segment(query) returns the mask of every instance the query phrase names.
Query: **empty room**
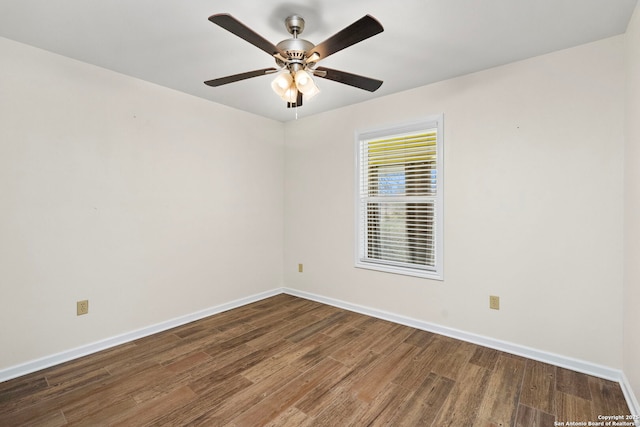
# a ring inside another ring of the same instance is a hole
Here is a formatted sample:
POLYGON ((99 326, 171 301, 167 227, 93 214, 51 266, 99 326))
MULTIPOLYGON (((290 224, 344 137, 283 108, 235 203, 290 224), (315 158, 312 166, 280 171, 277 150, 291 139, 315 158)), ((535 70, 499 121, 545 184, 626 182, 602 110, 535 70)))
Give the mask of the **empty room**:
POLYGON ((316 0, 115 2, 0 0, 0 426, 190 425, 235 426, 640 426, 640 4, 635 0, 410 0, 405 2, 316 0))

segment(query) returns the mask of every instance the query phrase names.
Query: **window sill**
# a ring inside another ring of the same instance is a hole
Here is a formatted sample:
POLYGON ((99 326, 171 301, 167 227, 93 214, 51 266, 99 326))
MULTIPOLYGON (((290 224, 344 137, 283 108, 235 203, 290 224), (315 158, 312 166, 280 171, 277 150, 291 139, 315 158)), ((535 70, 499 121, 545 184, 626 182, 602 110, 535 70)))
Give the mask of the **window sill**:
POLYGON ((421 270, 410 268, 363 262, 356 262, 354 267, 365 269, 378 271, 382 272, 416 277, 435 280, 443 281, 443 275, 437 272, 421 270))

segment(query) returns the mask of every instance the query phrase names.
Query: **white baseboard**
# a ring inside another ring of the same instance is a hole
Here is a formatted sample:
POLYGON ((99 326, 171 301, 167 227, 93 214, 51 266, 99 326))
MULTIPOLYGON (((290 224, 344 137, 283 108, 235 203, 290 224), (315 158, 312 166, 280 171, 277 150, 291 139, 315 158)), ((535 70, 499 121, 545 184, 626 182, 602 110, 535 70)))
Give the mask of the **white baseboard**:
MULTIPOLYGON (((632 414, 636 416, 640 416, 640 405, 625 374, 622 372, 622 378, 620 382, 621 388, 629 407, 632 414)), ((636 421, 636 425, 640 426, 640 420, 636 421)))
POLYGON ((288 288, 277 288, 272 290, 253 295, 133 331, 15 366, 0 370, 0 382, 9 380, 119 345, 179 326, 213 315, 249 304, 273 296, 284 293, 400 324, 506 352, 605 379, 619 382, 632 415, 640 415, 640 406, 626 377, 622 371, 608 367, 492 338, 423 321, 400 315, 302 291, 288 288))
POLYGON ((629 407, 633 415, 640 415, 640 408, 627 379, 622 371, 601 365, 524 346, 480 335, 419 320, 404 316, 351 303, 303 291, 288 288, 284 288, 283 293, 307 299, 378 318, 407 326, 431 332, 524 357, 620 383, 629 407))
POLYGON ((123 334, 88 344, 76 348, 4 369, 0 370, 0 382, 6 381, 15 378, 72 360, 129 342, 160 332, 198 320, 203 318, 239 307, 273 296, 283 293, 282 287, 272 290, 253 295, 196 312, 123 334))

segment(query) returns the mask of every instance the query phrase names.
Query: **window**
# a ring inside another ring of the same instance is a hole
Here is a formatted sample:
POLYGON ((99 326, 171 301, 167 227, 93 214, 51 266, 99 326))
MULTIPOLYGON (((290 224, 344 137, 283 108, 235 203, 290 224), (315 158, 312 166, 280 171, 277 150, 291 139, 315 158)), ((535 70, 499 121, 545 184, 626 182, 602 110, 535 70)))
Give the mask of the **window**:
POLYGON ((442 183, 442 114, 422 122, 386 129, 357 133, 357 195, 356 218, 357 242, 356 267, 365 268, 429 278, 442 279, 442 214, 443 210, 442 183))

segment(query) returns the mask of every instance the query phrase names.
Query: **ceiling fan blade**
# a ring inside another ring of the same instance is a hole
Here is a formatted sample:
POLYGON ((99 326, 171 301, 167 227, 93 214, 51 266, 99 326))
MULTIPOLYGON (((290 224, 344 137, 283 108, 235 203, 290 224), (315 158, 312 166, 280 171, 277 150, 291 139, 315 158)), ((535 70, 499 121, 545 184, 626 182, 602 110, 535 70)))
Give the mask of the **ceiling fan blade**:
POLYGON ((209 86, 216 87, 230 83, 242 80, 264 75, 274 73, 278 71, 278 69, 271 67, 273 68, 268 68, 257 70, 247 72, 228 76, 207 81, 203 82, 209 86))
POLYGON ((214 14, 208 18, 211 22, 225 29, 271 55, 280 54, 283 58, 287 55, 280 49, 229 14, 222 13, 220 14, 214 14))
POLYGON ((308 52, 307 57, 311 57, 314 53, 319 55, 319 60, 327 57, 345 48, 362 41, 379 33, 384 30, 382 26, 376 19, 368 14, 360 19, 319 44, 308 52))
POLYGON ((314 75, 323 78, 341 83, 365 90, 372 92, 376 91, 381 86, 383 81, 350 73, 333 69, 322 67, 317 67, 314 71, 314 75))

